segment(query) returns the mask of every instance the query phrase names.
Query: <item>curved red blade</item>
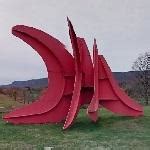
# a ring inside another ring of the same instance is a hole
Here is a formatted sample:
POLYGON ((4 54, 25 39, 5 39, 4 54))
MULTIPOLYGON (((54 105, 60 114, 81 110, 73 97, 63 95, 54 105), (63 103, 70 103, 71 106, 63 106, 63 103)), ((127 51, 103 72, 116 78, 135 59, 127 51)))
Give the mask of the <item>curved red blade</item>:
POLYGON ((87 113, 89 117, 92 121, 96 122, 98 118, 98 114, 99 102, 99 91, 100 93, 99 89, 99 85, 98 80, 99 82, 98 76, 99 72, 98 71, 98 51, 96 43, 96 39, 94 39, 93 51, 93 55, 94 69, 94 94, 92 99, 88 107, 87 112, 87 113))
POLYGON ((76 35, 74 31, 73 27, 69 19, 67 18, 69 29, 69 33, 72 45, 74 57, 75 57, 75 70, 76 72, 75 77, 75 81, 73 94, 70 107, 66 119, 63 129, 65 129, 69 127, 72 123, 76 116, 79 110, 81 103, 80 93, 81 89, 82 79, 81 57, 80 52, 78 46, 76 35))
MULTIPOLYGON (((43 118, 42 114, 47 112, 55 108, 59 103, 60 102, 67 85, 66 84, 73 84, 73 82, 65 82, 69 79, 67 79, 67 76, 74 76, 74 64, 72 56, 68 53, 62 44, 56 39, 41 31, 34 28, 20 25, 19 26, 15 26, 12 31, 12 33, 16 36, 20 38, 36 50, 43 59, 46 65, 48 72, 48 77, 50 81, 48 85, 48 88, 45 94, 37 101, 31 104, 15 110, 4 116, 4 119, 9 121, 10 120, 16 119, 18 117, 17 121, 19 122, 23 118, 27 117, 27 118, 31 123, 29 115, 30 116, 37 115, 41 115, 43 118), (63 56, 64 58, 61 57, 63 56), (69 63, 70 65, 67 64, 69 63)), ((57 111, 56 115, 61 115, 62 111, 57 111)), ((59 105, 59 108, 64 106, 59 105)), ((63 109, 68 109, 68 106, 63 109)), ((63 117, 63 119, 66 114, 65 112, 63 117)), ((36 123, 39 120, 35 120, 36 123)), ((37 118, 36 116, 34 117, 37 118)))
POLYGON ((131 99, 123 90, 121 90, 119 86, 115 80, 109 67, 106 61, 102 55, 100 55, 98 59, 99 59, 99 66, 102 73, 103 74, 99 75, 99 84, 101 91, 99 95, 100 103, 103 107, 105 107, 115 113, 117 113, 121 115, 130 116, 138 116, 143 115, 143 110, 142 106, 138 104, 135 100, 131 99))

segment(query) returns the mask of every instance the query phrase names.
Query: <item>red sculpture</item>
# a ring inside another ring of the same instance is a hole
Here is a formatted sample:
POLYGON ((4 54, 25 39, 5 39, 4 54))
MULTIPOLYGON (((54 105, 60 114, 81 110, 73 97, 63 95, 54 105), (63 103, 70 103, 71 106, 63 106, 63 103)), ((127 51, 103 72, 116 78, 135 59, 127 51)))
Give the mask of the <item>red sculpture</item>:
POLYGON ((129 116, 138 116, 143 115, 143 108, 137 103, 129 97, 121 90, 113 77, 112 73, 103 56, 98 54, 98 48, 97 50, 96 40, 94 40, 93 53, 93 64, 86 43, 84 39, 76 36, 72 24, 68 18, 69 33, 72 45, 74 58, 66 49, 64 45, 59 41, 53 37, 39 30, 34 28, 21 25, 18 25, 12 28, 12 34, 18 37, 24 41, 32 47, 37 51, 44 61, 47 68, 49 81, 47 90, 39 99, 39 100, 33 103, 17 109, 9 113, 4 116, 4 120, 5 120, 14 124, 50 123, 54 123, 65 122, 63 129, 70 127, 77 115, 81 106, 85 104, 89 104, 87 111, 89 118, 95 122, 96 122, 98 118, 98 114, 97 112, 99 108, 104 107, 111 111, 120 115, 129 116))

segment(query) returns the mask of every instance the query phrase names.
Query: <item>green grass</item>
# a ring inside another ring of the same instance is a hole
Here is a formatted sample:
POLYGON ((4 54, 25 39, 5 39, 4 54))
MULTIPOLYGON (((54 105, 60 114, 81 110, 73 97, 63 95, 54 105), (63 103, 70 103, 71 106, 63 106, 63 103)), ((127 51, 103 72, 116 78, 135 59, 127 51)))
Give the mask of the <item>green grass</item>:
POLYGON ((24 149, 27 150, 42 150, 46 147, 54 147, 54 150, 57 149, 59 150, 66 149, 74 150, 79 149, 86 150, 90 149, 99 150, 141 150, 150 150, 150 105, 145 108, 145 115, 142 117, 136 118, 122 117, 114 115, 103 109, 100 113, 101 117, 98 122, 99 123, 94 124, 87 118, 85 110, 81 110, 79 115, 74 124, 71 128, 65 131, 62 130, 62 125, 53 125, 49 124, 45 125, 14 125, 6 123, 0 120, 0 149, 13 150, 13 149, 20 150, 24 149))

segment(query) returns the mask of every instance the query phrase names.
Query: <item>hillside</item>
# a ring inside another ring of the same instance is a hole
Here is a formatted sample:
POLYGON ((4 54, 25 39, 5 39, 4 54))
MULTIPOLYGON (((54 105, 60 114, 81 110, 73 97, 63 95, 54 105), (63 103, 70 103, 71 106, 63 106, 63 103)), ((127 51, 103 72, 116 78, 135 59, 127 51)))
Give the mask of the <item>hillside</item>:
MULTIPOLYGON (((47 86, 48 80, 47 78, 43 78, 39 79, 35 79, 24 81, 15 81, 8 85, 3 85, 0 87, 6 87, 4 88, 11 87, 18 87, 20 88, 25 87, 38 88, 42 88, 47 86)), ((113 73, 115 77, 118 81, 119 83, 122 82, 129 81, 133 80, 136 74, 136 72, 130 71, 128 72, 115 72, 113 73)))
POLYGON ((15 81, 8 85, 2 85, 1 87, 7 88, 12 87, 16 87, 21 88, 25 87, 38 88, 42 88, 47 86, 48 80, 47 78, 42 78, 40 79, 35 79, 24 81, 15 81))

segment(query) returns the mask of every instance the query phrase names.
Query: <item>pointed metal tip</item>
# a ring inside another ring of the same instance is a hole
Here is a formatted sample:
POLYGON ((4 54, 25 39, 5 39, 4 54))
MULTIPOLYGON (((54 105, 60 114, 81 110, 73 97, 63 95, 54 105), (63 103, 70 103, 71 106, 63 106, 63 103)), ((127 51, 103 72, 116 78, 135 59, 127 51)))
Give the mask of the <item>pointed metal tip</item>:
POLYGON ((73 27, 72 26, 72 24, 69 18, 68 17, 67 15, 67 20, 69 28, 73 27))
POLYGON ((70 21, 68 15, 67 18, 68 23, 70 21))
POLYGON ((97 50, 97 48, 96 37, 95 39, 94 37, 94 45, 92 45, 96 47, 97 50))
POLYGON ((69 25, 73 25, 72 24, 68 16, 67 17, 67 21, 69 25))
POLYGON ((94 38, 94 43, 96 46, 96 38, 94 38))

